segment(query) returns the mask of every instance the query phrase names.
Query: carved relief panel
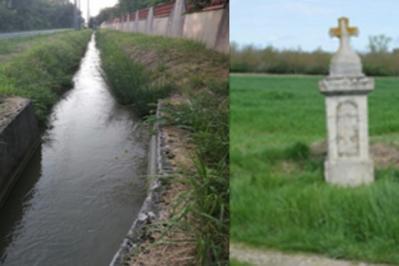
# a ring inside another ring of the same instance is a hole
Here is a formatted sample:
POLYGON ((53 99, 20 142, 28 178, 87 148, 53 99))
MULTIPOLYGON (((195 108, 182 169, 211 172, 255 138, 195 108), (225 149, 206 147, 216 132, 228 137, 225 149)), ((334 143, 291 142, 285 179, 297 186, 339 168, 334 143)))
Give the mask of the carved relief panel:
POLYGON ((337 109, 337 138, 338 156, 342 158, 353 157, 359 156, 359 120, 358 107, 355 102, 349 101, 345 101, 338 104, 337 109))

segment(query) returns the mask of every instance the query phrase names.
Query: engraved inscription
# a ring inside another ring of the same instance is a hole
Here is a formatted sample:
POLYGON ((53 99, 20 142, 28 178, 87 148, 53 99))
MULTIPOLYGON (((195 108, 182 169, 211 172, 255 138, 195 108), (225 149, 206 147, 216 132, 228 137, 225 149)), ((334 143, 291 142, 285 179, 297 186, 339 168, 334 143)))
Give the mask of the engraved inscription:
POLYGON ((339 157, 352 157, 359 156, 359 123, 358 108, 355 102, 350 101, 346 101, 341 103, 337 107, 337 139, 338 153, 339 157))

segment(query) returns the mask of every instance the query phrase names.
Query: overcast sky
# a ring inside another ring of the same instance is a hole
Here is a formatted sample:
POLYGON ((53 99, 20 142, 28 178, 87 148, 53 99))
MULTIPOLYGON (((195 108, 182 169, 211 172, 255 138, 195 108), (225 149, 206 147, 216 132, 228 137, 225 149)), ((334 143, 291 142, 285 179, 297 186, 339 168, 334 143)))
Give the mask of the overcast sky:
POLYGON ((335 51, 338 45, 338 40, 329 37, 328 32, 331 27, 336 26, 338 17, 343 16, 349 17, 351 25, 359 28, 360 36, 352 39, 352 44, 357 50, 366 51, 368 36, 373 35, 384 34, 392 38, 390 48, 399 47, 399 0, 393 0, 309 0, 252 0, 248 1, 238 0, 231 0, 230 10, 231 10, 230 22, 231 40, 241 44, 253 44, 262 48, 270 44, 278 48, 296 48, 300 46, 303 50, 313 50, 319 47, 329 51, 335 51))
MULTIPOLYGON (((90 12, 92 17, 93 17, 99 14, 100 10, 107 7, 111 7, 118 3, 118 0, 89 0, 90 2, 90 12)), ((87 8, 88 4, 88 0, 80 0, 81 2, 81 8, 83 17, 87 20, 87 16, 88 10, 87 8)), ((70 2, 74 3, 74 0, 70 0, 70 2)))

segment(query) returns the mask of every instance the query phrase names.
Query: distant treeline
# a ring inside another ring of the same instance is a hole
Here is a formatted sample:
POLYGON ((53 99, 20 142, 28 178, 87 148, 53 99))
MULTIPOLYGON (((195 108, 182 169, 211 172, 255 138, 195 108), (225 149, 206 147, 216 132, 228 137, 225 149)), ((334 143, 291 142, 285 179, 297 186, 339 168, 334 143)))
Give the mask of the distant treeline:
MULTIPOLYGON (((333 53, 326 52, 319 49, 312 52, 303 51, 299 49, 295 50, 279 50, 270 46, 262 49, 249 46, 239 49, 237 45, 233 43, 231 46, 231 72, 238 72, 266 73, 285 74, 315 74, 324 75, 328 74, 330 61, 333 53)), ((364 74, 376 76, 386 76, 399 75, 399 48, 389 52, 385 50, 377 50, 360 54, 362 59, 364 74)))
POLYGON ((31 30, 57 28, 65 28, 72 27, 73 23, 73 17, 75 8, 74 5, 67 0, 0 0, 0 32, 31 30))
MULTIPOLYGON (((119 0, 119 3, 113 7, 109 8, 103 9, 100 13, 95 19, 97 24, 101 24, 101 23, 113 18, 119 17, 128 13, 133 12, 140 9, 152 6, 157 4, 171 2, 173 1, 169 0, 119 0)), ((193 9, 201 9, 206 6, 210 5, 212 0, 186 0, 187 3, 193 5, 193 9)))

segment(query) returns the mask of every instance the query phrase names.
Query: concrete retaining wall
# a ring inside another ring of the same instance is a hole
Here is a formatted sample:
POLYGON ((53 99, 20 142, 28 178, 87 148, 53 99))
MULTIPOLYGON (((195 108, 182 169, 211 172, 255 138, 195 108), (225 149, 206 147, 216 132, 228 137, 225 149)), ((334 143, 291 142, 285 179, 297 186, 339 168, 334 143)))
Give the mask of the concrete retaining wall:
POLYGON ((126 19, 126 16, 106 22, 101 25, 101 28, 105 28, 130 32, 138 32, 151 35, 155 35, 186 38, 204 43, 210 49, 214 49, 220 52, 229 53, 229 5, 222 4, 199 12, 191 13, 186 13, 184 0, 175 0, 173 7, 167 16, 157 16, 153 9, 158 9, 171 4, 165 4, 149 8, 149 12, 145 18, 139 16, 140 10, 127 16, 130 19, 126 19))
POLYGON ((147 21, 143 20, 139 21, 138 22, 138 28, 136 32, 138 32, 145 33, 147 21))
POLYGON ((169 19, 167 17, 165 18, 158 18, 154 19, 153 25, 152 34, 157 35, 164 35, 168 30, 169 19))
POLYGON ((26 99, 18 97, 6 98, 3 103, 0 104, 0 207, 4 202, 7 196, 16 182, 24 167, 31 157, 33 153, 39 144, 40 137, 40 133, 37 121, 33 111, 33 107, 30 101, 26 99))
POLYGON ((189 39, 192 39, 206 44, 208 48, 216 48, 219 36, 218 37, 219 29, 222 24, 222 20, 224 9, 215 10, 207 12, 203 12, 188 14, 185 17, 185 22, 183 28, 183 36, 189 39), (216 28, 215 25, 220 25, 216 28))

